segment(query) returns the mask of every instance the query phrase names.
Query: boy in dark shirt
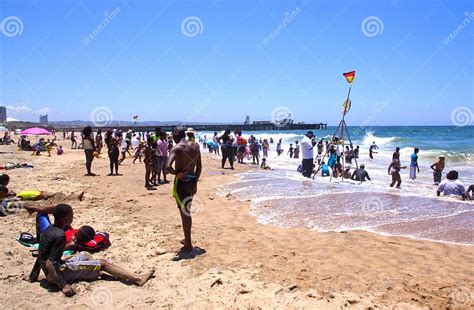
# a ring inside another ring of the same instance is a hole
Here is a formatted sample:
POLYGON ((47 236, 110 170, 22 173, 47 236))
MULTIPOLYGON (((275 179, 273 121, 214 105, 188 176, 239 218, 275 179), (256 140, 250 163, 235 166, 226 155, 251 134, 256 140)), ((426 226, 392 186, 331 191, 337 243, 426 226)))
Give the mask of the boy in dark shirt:
POLYGON ((70 259, 63 261, 62 257, 66 243, 66 237, 63 228, 71 226, 73 219, 73 211, 70 205, 64 204, 59 204, 53 210, 54 224, 49 226, 40 236, 39 254, 29 278, 29 282, 35 282, 38 278, 41 268, 45 274, 48 282, 55 285, 68 297, 75 295, 75 291, 70 284, 82 280, 95 280, 99 277, 99 272, 105 272, 115 277, 120 280, 130 282, 141 287, 154 275, 154 269, 141 275, 134 274, 110 263, 105 260, 94 260, 90 254, 86 252, 82 252, 70 259))
POLYGON ((371 180, 366 170, 365 169, 365 165, 361 164, 363 165, 360 165, 360 168, 356 169, 355 170, 352 175, 351 179, 357 181, 363 182, 367 180, 371 181, 371 180))

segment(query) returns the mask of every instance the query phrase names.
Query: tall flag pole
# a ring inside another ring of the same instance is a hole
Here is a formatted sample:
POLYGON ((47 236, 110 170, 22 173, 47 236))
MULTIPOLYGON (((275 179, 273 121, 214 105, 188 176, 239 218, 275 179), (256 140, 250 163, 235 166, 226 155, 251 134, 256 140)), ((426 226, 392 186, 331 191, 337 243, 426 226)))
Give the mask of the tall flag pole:
POLYGON ((347 98, 343 105, 343 120, 345 116, 349 111, 351 107, 351 102, 349 98, 350 96, 352 84, 355 77, 355 71, 351 71, 349 72, 343 73, 343 77, 344 76, 346 80, 350 85, 348 92, 347 98))

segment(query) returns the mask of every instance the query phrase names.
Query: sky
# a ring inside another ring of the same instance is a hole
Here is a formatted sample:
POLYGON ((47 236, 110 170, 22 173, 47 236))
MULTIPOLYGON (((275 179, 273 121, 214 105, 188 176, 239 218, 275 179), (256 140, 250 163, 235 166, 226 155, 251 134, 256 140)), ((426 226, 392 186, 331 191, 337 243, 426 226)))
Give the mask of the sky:
POLYGON ((130 120, 137 114, 140 121, 223 122, 243 122, 247 114, 252 120, 272 120, 282 118, 290 113, 294 121, 319 122, 337 125, 349 86, 341 73, 356 70, 351 92, 351 109, 345 120, 350 125, 380 126, 401 125, 456 125, 460 117, 466 125, 474 122, 474 1, 462 0, 387 0, 358 1, 354 0, 317 0, 309 1, 255 0, 136 0, 98 1, 0 0, 0 105, 7 106, 9 118, 37 121, 39 114, 47 113, 50 120, 90 120, 98 122, 113 120, 130 120))

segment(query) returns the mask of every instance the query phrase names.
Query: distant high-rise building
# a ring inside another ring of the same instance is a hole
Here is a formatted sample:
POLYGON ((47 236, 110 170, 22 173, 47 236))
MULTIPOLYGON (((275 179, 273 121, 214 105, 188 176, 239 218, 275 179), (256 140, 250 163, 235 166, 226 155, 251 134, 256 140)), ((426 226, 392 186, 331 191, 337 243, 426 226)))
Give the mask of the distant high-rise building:
POLYGON ((48 123, 48 116, 47 114, 43 114, 41 115, 40 115, 39 119, 39 123, 43 125, 47 125, 48 123))
POLYGON ((0 123, 5 123, 7 119, 7 111, 5 106, 0 106, 0 123))

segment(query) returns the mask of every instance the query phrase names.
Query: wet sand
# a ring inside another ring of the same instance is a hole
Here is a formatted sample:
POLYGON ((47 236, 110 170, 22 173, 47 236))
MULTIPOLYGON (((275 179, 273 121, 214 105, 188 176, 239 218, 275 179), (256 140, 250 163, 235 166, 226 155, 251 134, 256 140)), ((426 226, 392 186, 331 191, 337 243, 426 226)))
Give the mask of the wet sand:
POLYGON ((22 230, 33 232, 35 219, 23 211, 0 220, 0 301, 3 308, 106 308, 259 308, 364 309, 368 308, 413 309, 441 308, 468 309, 474 305, 474 247, 446 244, 401 237, 388 237, 361 231, 319 233, 303 228, 284 228, 262 225, 249 212, 249 202, 236 200, 232 195, 220 196, 216 193, 218 186, 235 181, 235 174, 250 168, 239 166, 235 171, 219 169, 220 164, 217 158, 205 154, 203 175, 198 185, 198 193, 194 204, 193 233, 196 257, 177 257, 182 232, 178 210, 171 194, 171 184, 159 186, 156 191, 146 191, 143 185, 144 167, 127 159, 121 167, 122 176, 108 177, 108 161, 106 157, 94 161, 93 170, 99 177, 85 177, 84 155, 81 150, 66 150, 66 155, 49 157, 43 155, 38 157, 16 152, 14 147, 0 146, 2 163, 9 160, 32 163, 35 169, 19 169, 8 171, 12 179, 9 188, 16 191, 34 188, 61 193, 49 203, 69 202, 75 209, 74 227, 87 224, 110 233, 112 245, 108 250, 94 255, 135 271, 150 267, 156 267, 156 277, 143 287, 128 286, 116 281, 81 282, 75 285, 78 295, 66 299, 61 293, 49 291, 38 283, 31 284, 21 279, 30 272, 34 260, 27 249, 14 240, 22 230))

